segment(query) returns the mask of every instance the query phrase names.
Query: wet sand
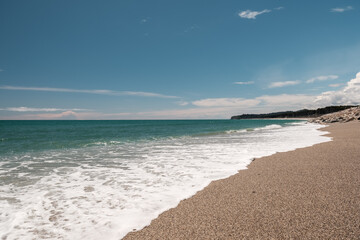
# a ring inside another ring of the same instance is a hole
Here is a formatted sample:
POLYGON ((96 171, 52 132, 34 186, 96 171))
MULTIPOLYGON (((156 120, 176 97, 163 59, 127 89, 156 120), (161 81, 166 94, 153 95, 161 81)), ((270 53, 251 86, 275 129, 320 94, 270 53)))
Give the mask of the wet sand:
POLYGON ((333 124, 323 130, 329 131, 333 141, 284 153, 278 153, 271 156, 257 159, 250 164, 248 170, 242 170, 237 174, 226 179, 215 181, 192 197, 182 201, 178 206, 163 213, 148 226, 140 231, 129 233, 124 239, 261 239, 360 239, 360 121, 345 123, 333 124))

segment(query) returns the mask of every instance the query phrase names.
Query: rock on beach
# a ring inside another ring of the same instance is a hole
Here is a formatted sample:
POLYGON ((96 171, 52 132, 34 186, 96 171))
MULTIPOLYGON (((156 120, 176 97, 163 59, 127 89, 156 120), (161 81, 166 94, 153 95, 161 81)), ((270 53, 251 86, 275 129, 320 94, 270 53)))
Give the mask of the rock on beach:
POLYGON ((342 123, 356 120, 360 120, 360 106, 351 108, 338 112, 328 114, 312 119, 309 120, 309 122, 316 123, 324 124, 331 123, 342 122, 342 123))

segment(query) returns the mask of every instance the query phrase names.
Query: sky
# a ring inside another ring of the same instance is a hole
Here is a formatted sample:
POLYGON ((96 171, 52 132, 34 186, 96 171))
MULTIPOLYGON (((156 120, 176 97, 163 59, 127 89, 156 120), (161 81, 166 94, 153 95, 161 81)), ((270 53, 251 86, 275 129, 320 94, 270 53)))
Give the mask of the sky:
POLYGON ((360 1, 356 0, 156 0, 111 0, 105 1, 83 0, 2 0, 0 6, 0 119, 225 119, 244 113, 260 113, 347 104, 360 104, 360 1))

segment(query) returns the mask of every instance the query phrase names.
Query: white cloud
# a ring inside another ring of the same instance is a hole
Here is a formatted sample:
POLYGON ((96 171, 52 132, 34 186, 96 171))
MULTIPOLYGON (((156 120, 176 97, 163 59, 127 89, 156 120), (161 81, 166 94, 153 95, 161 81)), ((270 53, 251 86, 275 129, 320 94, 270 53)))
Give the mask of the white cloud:
POLYGON ((265 9, 261 11, 254 11, 248 10, 239 12, 238 14, 241 18, 252 19, 256 19, 257 16, 262 14, 271 12, 271 10, 265 9))
POLYGON ((288 81, 278 82, 274 82, 269 85, 269 88, 274 88, 288 86, 296 85, 300 83, 301 83, 301 82, 297 80, 298 81, 288 81))
POLYGON ((344 88, 338 91, 331 91, 325 92, 320 95, 316 98, 315 103, 321 106, 334 105, 356 105, 360 104, 360 72, 358 72, 355 78, 350 80, 344 88))
POLYGON ((237 98, 213 98, 198 100, 191 103, 194 105, 200 107, 221 107, 246 108, 250 110, 252 107, 259 106, 265 107, 272 106, 277 106, 275 107, 283 106, 287 106, 291 107, 301 105, 299 106, 311 105, 315 99, 316 96, 309 95, 303 94, 283 94, 279 95, 265 95, 251 99, 237 98))
POLYGON ((75 89, 59 88, 37 87, 32 87, 10 86, 0 86, 0 89, 7 90, 14 90, 35 91, 56 92, 60 92, 81 93, 95 94, 106 95, 112 95, 119 96, 123 95, 132 96, 148 97, 169 98, 179 98, 175 96, 170 96, 156 93, 146 92, 124 91, 102 90, 93 90, 75 89))
POLYGON ((233 109, 222 107, 215 108, 198 108, 178 109, 155 111, 144 112, 132 113, 125 113, 109 114, 105 117, 108 119, 118 119, 119 117, 122 119, 220 119, 229 118, 233 112, 233 109))
POLYGON ((186 106, 190 103, 186 101, 179 101, 175 103, 179 104, 178 105, 182 106, 186 106))
POLYGON ((329 84, 329 86, 335 88, 336 87, 338 87, 344 84, 339 83, 337 84, 329 84))
POLYGON ((356 105, 360 104, 360 71, 354 79, 350 80, 344 88, 338 91, 331 91, 325 92, 319 95, 295 94, 265 95, 250 99, 238 98, 214 98, 204 99, 192 102, 193 105, 200 107, 201 112, 206 112, 206 108, 208 108, 209 112, 216 113, 212 110, 216 109, 224 113, 231 113, 234 115, 244 113, 253 113, 258 112, 262 113, 274 111, 297 110, 304 108, 312 108, 323 107, 331 105, 356 105))
POLYGON ((319 76, 312 78, 309 79, 305 82, 308 83, 312 83, 316 81, 322 81, 331 80, 338 79, 338 76, 336 75, 328 75, 326 76, 319 76))
POLYGON ((201 107, 236 107, 247 106, 245 107, 255 106, 260 103, 260 101, 255 99, 232 98, 210 98, 208 99, 204 99, 192 102, 193 105, 201 107))
POLYGON ((247 85, 254 84, 254 81, 248 81, 246 82, 234 82, 234 84, 243 85, 247 85))
MULTIPOLYGON (((72 120, 81 120, 83 119, 80 114, 73 111, 64 111, 66 112, 56 113, 51 113, 35 114, 31 114, 25 115, 20 119, 43 120, 41 119, 48 120, 57 119, 57 120, 61 119, 72 120)), ((11 119, 18 119, 15 117, 11 119)))
POLYGON ((294 110, 298 110, 304 108, 314 108, 332 105, 360 104, 360 71, 356 77, 348 82, 345 87, 338 91, 331 91, 325 92, 319 95, 295 94, 265 95, 249 99, 239 98, 209 98, 191 102, 195 107, 183 109, 172 109, 156 111, 140 112, 105 113, 95 112, 76 112, 76 109, 69 110, 59 113, 47 113, 20 115, 3 117, 0 119, 227 119, 234 115, 245 113, 263 113, 279 111, 294 110))
POLYGON ((288 94, 283 94, 279 95, 266 95, 258 97, 255 99, 263 101, 263 104, 267 106, 277 106, 275 107, 286 106, 290 108, 288 109, 303 107, 307 106, 312 105, 313 102, 315 98, 315 96, 303 94, 292 94, 294 95, 288 94))
POLYGON ((78 108, 73 109, 69 109, 53 108, 38 108, 20 107, 9 107, 7 108, 0 108, 0 110, 5 111, 22 112, 49 112, 66 111, 91 111, 87 109, 76 109, 78 108))
POLYGON ((285 8, 281 6, 279 7, 273 8, 276 10, 281 10, 285 8))
POLYGON ((157 111, 139 112, 102 113, 98 112, 83 112, 67 111, 59 113, 50 113, 32 114, 2 117, 0 117, 2 119, 77 119, 81 120, 92 119, 227 119, 234 115, 237 115, 243 113, 262 113, 278 111, 295 110, 306 107, 313 103, 315 96, 303 95, 295 95, 281 94, 283 95, 263 96, 251 99, 235 98, 222 98, 204 99, 192 102, 196 107, 181 109, 170 109, 157 111))
POLYGON ((335 8, 331 9, 331 12, 336 12, 340 13, 351 10, 354 8, 352 6, 348 6, 344 8, 335 8))

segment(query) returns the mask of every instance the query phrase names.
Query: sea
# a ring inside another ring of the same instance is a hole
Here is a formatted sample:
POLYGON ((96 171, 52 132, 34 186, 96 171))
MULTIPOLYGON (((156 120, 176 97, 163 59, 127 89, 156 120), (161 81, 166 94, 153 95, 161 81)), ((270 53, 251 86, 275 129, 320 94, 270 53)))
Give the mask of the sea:
POLYGON ((182 200, 190 197, 214 180, 226 178, 246 169, 253 159, 329 141, 330 137, 324 136, 326 132, 318 130, 323 126, 296 120, 142 120, 74 121, 70 120, 54 121, 0 121, 0 238, 5 240, 16 239, 120 239, 132 231, 142 229, 161 213, 176 206, 182 200))

